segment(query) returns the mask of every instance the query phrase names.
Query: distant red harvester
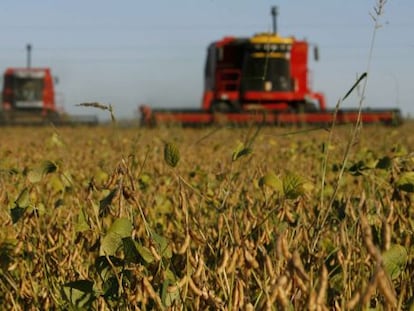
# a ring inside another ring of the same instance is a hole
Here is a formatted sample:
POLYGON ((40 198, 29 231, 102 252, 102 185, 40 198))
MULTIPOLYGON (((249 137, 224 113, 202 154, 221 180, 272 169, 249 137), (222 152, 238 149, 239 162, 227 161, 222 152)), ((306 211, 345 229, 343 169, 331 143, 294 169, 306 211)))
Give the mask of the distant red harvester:
POLYGON ((57 110, 55 102, 55 97, 53 77, 49 68, 7 68, 4 74, 4 82, 2 96, 2 104, 3 112, 13 114, 19 112, 38 112, 43 116, 54 114, 57 114, 57 110))
POLYGON ((31 44, 27 45, 27 67, 19 68, 9 68, 5 70, 3 80, 2 99, 0 113, 0 125, 42 125, 52 123, 56 125, 73 125, 77 124, 94 125, 98 123, 97 116, 71 116, 64 113, 58 109, 55 101, 54 78, 51 73, 50 68, 32 68, 30 62, 31 44))

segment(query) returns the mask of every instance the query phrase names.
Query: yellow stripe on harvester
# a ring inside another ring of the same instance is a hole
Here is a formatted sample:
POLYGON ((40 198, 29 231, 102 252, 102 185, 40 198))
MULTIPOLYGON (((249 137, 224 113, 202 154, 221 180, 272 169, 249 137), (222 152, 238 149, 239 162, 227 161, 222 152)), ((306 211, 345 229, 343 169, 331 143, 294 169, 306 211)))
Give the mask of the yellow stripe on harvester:
POLYGON ((293 44, 294 40, 290 37, 283 37, 270 33, 260 33, 250 38, 250 42, 253 44, 293 44))

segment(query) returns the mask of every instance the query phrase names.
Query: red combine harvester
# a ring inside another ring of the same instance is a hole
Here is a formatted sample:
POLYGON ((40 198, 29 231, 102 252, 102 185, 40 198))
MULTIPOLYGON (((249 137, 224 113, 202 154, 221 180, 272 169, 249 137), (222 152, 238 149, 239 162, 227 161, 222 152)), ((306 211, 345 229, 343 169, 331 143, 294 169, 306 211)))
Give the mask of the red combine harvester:
POLYGON ((23 120, 28 121, 32 121, 44 119, 51 119, 60 118, 56 110, 54 88, 53 78, 49 68, 7 68, 4 74, 4 84, 2 98, 2 110, 3 121, 7 123, 18 122, 23 120))
MULTIPOLYGON (((277 34, 276 27, 277 8, 273 6, 272 10, 273 22, 273 33, 260 33, 248 38, 226 37, 210 44, 207 50, 207 58, 205 66, 205 87, 201 109, 152 109, 148 106, 140 106, 141 120, 144 125, 176 124, 185 125, 204 125, 228 123, 235 124, 247 124, 256 123, 278 125, 330 124, 334 118, 334 111, 326 109, 325 96, 321 93, 315 92, 310 88, 308 66, 309 43, 292 37, 282 37, 277 34)), ((361 119, 365 123, 379 123, 393 124, 401 122, 401 115, 398 109, 367 110, 362 111, 361 119)), ((336 115, 336 123, 343 123, 355 122, 358 117, 358 110, 341 110, 336 115)), ((315 59, 318 60, 318 51, 315 46, 315 59)))
POLYGON ((91 125, 97 124, 99 120, 94 116, 72 116, 66 115, 59 111, 55 102, 54 79, 49 68, 32 68, 30 65, 30 56, 31 46, 27 45, 28 55, 27 68, 7 68, 3 77, 2 103, 0 114, 0 125, 36 125, 47 124, 51 122, 56 125, 86 124, 91 125))

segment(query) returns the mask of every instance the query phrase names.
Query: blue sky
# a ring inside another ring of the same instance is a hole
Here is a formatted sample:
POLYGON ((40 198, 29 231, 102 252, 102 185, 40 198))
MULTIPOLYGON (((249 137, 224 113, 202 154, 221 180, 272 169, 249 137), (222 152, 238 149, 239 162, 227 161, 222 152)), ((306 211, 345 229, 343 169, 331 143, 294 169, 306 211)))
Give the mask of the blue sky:
MULTIPOLYGON (((373 22, 369 14, 373 12, 376 0, 212 0, 153 0, 149 1, 129 0, 0 0, 0 71, 12 66, 26 66, 26 43, 32 43, 32 66, 51 66, 54 75, 58 77, 57 100, 71 114, 98 114, 100 118, 109 117, 103 112, 74 106, 79 103, 96 101, 112 105, 118 118, 135 116, 139 104, 145 103, 155 107, 199 107, 203 89, 203 70, 207 44, 226 35, 249 36, 258 32, 271 30, 270 6, 275 5, 279 6, 278 29, 280 34, 306 40, 319 46, 320 58, 319 62, 310 61, 313 89, 325 92, 329 107, 334 107, 337 101, 355 81, 357 75, 367 70, 369 49, 373 31, 373 22)), ((373 108, 398 107, 406 114, 414 115, 414 60, 414 0, 388 0, 381 21, 383 26, 377 30, 373 57, 371 63, 365 105, 373 108)), ((355 95, 343 104, 347 107, 357 107, 358 99, 355 95)))

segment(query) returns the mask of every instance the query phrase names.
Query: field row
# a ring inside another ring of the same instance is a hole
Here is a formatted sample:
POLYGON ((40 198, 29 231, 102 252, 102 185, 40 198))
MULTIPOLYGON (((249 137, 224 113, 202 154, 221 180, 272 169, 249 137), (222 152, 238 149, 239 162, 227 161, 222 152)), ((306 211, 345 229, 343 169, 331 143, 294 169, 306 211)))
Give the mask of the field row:
POLYGON ((413 206, 414 178, 414 124, 409 122, 396 128, 370 126, 363 128, 349 146, 352 127, 344 126, 333 129, 256 128, 160 129, 122 129, 109 127, 85 128, 3 128, 0 134, 0 221, 4 224, 0 230, 0 303, 9 310, 64 309, 181 310, 184 306, 190 310, 280 310, 327 309, 345 310, 359 307, 408 309, 413 307, 414 287, 411 281, 414 277, 414 210, 413 206))

